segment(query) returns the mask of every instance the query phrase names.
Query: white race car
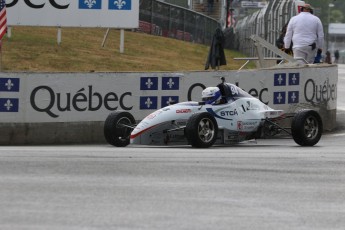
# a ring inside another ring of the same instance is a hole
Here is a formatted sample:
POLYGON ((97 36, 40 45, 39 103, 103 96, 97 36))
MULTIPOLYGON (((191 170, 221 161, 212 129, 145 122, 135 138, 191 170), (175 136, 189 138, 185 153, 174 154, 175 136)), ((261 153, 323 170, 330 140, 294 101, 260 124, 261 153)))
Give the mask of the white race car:
POLYGON ((292 115, 287 115, 281 110, 275 110, 271 108, 235 85, 228 83, 222 82, 216 87, 207 87, 202 93, 202 102, 189 101, 170 105, 155 111, 147 116, 137 126, 135 119, 131 113, 124 111, 119 111, 111 113, 107 118, 104 125, 104 132, 105 138, 109 144, 119 147, 123 147, 129 144, 154 145, 178 145, 189 144, 194 147, 202 148, 206 148, 215 144, 224 145, 229 145, 253 139, 268 138, 284 132, 292 136, 295 142, 302 146, 312 146, 318 143, 321 137, 323 129, 322 120, 319 114, 313 110, 302 110, 292 115), (284 119, 292 119, 292 121, 284 123, 292 124, 290 128, 283 128, 281 124, 284 119))

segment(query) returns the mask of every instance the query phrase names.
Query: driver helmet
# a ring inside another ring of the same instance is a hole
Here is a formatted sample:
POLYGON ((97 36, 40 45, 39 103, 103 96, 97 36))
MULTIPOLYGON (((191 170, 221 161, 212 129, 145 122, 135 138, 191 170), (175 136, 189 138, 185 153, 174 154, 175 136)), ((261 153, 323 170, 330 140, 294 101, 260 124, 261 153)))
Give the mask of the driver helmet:
POLYGON ((202 91, 202 101, 203 101, 207 104, 212 104, 210 105, 218 104, 220 101, 221 97, 221 93, 219 88, 217 87, 208 87, 202 91))

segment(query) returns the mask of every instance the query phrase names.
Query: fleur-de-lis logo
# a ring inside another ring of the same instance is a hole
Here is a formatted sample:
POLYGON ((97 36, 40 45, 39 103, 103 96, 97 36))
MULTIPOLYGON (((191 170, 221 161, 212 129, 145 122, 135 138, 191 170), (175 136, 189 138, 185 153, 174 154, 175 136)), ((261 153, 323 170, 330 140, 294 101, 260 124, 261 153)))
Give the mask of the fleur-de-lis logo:
POLYGON ((151 79, 150 77, 146 83, 145 83, 148 89, 150 89, 153 84, 154 84, 151 80, 151 79))
POLYGON ((176 102, 171 98, 173 97, 169 97, 167 101, 166 100, 166 105, 170 105, 172 102, 176 102))
POLYGON ((6 108, 8 112, 13 106, 12 102, 8 99, 6 103, 4 105, 6 108))
POLYGON ((294 101, 298 98, 297 97, 295 93, 296 92, 292 92, 291 98, 293 103, 294 102, 296 102, 294 101))
POLYGON ((122 9, 125 4, 126 6, 126 1, 124 0, 117 0, 115 2, 114 0, 114 5, 115 5, 119 8, 117 9, 122 9))
POLYGON ((146 101, 145 102, 145 103, 148 109, 149 108, 150 108, 153 103, 149 97, 148 97, 146 101))
POLYGON ((280 92, 279 93, 276 99, 277 99, 279 103, 280 103, 283 98, 280 92))
POLYGON ((5 83, 5 87, 6 86, 8 90, 12 90, 11 89, 14 85, 11 80, 12 79, 8 79, 7 83, 5 83))
POLYGON ((170 89, 173 87, 175 83, 172 78, 169 78, 169 82, 168 80, 167 84, 170 89))
POLYGON ((85 0, 84 3, 85 4, 91 9, 92 8, 95 3, 96 5, 96 0, 85 0))

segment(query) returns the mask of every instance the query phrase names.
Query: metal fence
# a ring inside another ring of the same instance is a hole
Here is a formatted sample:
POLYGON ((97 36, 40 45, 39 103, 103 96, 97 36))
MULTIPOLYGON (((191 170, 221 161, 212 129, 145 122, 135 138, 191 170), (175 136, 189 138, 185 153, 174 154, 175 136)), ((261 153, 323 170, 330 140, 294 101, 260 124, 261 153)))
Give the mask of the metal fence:
POLYGON ((215 31, 220 25, 216 20, 207 16, 188 9, 167 3, 154 0, 140 0, 139 27, 139 31, 155 35, 173 38, 186 41, 204 44, 210 44, 215 31))
MULTIPOLYGON (((255 56, 256 54, 255 46, 254 45, 250 38, 250 36, 254 34, 259 36, 263 38, 272 44, 275 44, 276 39, 278 38, 281 30, 283 26, 289 21, 291 17, 297 14, 297 3, 303 1, 291 0, 271 0, 265 9, 263 8, 253 14, 242 19, 237 23, 236 29, 236 38, 239 42, 239 51, 247 55, 251 56, 255 56)), ((265 55, 267 57, 274 56, 274 54, 267 49, 265 55)))

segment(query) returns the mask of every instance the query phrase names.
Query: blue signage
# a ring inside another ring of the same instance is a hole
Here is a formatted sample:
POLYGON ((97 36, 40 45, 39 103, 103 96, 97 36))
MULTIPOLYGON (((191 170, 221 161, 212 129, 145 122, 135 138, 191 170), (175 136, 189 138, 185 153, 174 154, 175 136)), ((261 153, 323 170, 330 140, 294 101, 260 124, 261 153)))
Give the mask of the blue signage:
POLYGON ((286 84, 286 73, 276 73, 278 74, 274 74, 274 86, 285 86, 286 84))
POLYGON ((300 77, 299 73, 289 73, 289 85, 299 85, 300 81, 300 77))
POLYGON ((161 101, 161 108, 162 108, 174 103, 174 104, 177 103, 178 103, 179 99, 179 97, 177 96, 162 96, 161 101))
POLYGON ((286 98, 286 92, 274 92, 274 104, 285 104, 286 98))
POLYGON ((289 91, 288 94, 288 103, 291 104, 299 103, 299 92, 297 91, 289 91))
POLYGON ((177 77, 163 77, 162 80, 162 90, 179 90, 179 79, 181 78, 177 77))
POLYGON ((140 97, 140 109, 143 110, 148 110, 157 109, 158 100, 157 96, 144 96, 140 97))
POLYGON ((140 90, 158 90, 158 77, 141 77, 140 80, 140 90))
POLYGON ((102 0, 79 0, 79 9, 102 9, 102 0))
POLYGON ((273 97, 273 103, 276 104, 286 104, 286 102, 289 104, 295 104, 299 103, 299 91, 294 90, 296 88, 293 86, 299 86, 300 84, 300 73, 287 73, 289 74, 283 73, 278 73, 274 74, 274 86, 287 86, 283 89, 279 87, 279 92, 275 90, 273 97), (292 91, 287 91, 286 89, 291 87, 292 91), (285 92, 281 90, 285 89, 286 90, 285 92))
POLYGON ((132 3, 131 5, 131 0, 109 0, 109 9, 112 10, 131 10, 132 6, 131 8, 132 3))
POLYGON ((19 108, 19 99, 17 98, 0 98, 0 112, 18 112, 19 108))
POLYGON ((0 78, 0 92, 19 92, 20 84, 20 79, 18 78, 0 78))

